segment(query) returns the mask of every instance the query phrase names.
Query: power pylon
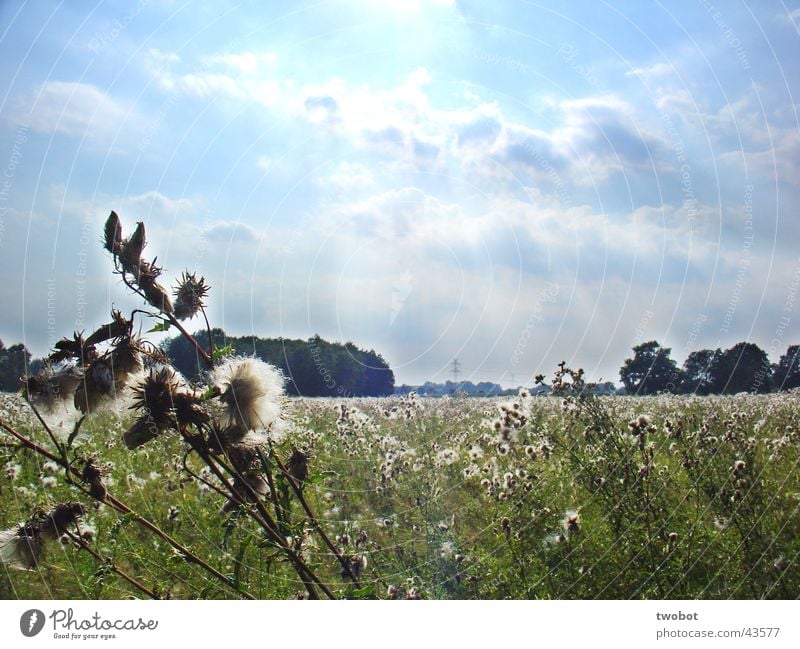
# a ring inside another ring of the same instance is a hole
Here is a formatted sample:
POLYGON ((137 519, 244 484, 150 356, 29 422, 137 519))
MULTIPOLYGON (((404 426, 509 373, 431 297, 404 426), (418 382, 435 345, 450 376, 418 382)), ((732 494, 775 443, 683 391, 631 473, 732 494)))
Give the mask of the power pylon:
POLYGON ((457 358, 453 358, 451 369, 451 373, 453 376, 453 382, 457 384, 459 381, 459 377, 461 373, 461 366, 460 362, 457 358))

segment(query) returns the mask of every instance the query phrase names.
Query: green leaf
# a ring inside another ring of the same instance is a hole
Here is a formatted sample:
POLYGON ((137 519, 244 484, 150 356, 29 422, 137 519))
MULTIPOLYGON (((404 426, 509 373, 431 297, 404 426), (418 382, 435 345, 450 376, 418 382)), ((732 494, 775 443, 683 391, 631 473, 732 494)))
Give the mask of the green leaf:
POLYGON ((329 470, 323 470, 312 474, 307 478, 306 482, 309 484, 318 484, 322 482, 325 478, 332 477, 338 477, 339 475, 337 472, 329 470))
POLYGON ((371 584, 358 589, 356 589, 348 592, 347 597, 350 599, 375 599, 375 588, 373 584, 371 584))
POLYGON ((154 327, 150 329, 147 333, 164 332, 168 331, 171 325, 168 321, 162 321, 164 322, 157 323, 154 327))
POLYGON ((215 348, 213 352, 213 359, 220 359, 232 355, 234 351, 232 345, 225 345, 227 346, 219 347, 215 348))

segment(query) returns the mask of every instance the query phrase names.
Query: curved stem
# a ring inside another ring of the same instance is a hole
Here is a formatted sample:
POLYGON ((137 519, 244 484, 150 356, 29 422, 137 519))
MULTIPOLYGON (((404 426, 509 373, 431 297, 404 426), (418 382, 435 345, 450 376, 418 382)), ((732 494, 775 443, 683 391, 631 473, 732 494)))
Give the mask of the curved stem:
POLYGON ((160 599, 153 591, 148 589, 134 578, 123 571, 108 559, 103 557, 92 548, 89 545, 83 538, 69 531, 65 532, 79 550, 84 550, 90 554, 100 563, 107 567, 133 586, 152 599, 160 599))
MULTIPOLYGON (((118 512, 129 515, 138 523, 152 532, 159 536, 174 548, 188 561, 197 565, 246 599, 256 599, 253 595, 236 587, 230 579, 218 571, 147 519, 136 513, 122 501, 107 492, 105 500, 95 499, 102 503, 111 504, 118 512)), ((15 430, 0 419, 0 427, 17 439, 25 446, 61 466, 74 476, 81 478, 80 472, 63 459, 53 454, 15 430)))

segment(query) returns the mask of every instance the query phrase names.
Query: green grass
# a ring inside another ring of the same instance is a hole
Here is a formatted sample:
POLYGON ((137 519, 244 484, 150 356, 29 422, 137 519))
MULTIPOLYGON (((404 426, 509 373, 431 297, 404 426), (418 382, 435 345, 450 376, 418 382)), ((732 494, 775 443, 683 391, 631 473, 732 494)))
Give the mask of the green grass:
MULTIPOLYGON (((580 599, 705 598, 797 598, 800 594, 800 470, 800 395, 614 398, 566 403, 556 398, 517 399, 526 422, 510 431, 508 449, 499 449, 495 425, 502 401, 477 399, 410 400, 406 399, 290 400, 291 427, 277 448, 284 458, 294 445, 311 451, 311 475, 303 491, 328 535, 348 554, 367 557, 360 592, 344 583, 338 566, 293 499, 287 534, 299 539, 308 562, 339 595, 355 597, 492 598, 580 599), (627 424, 641 413, 650 419, 640 432, 627 424), (341 417, 337 406, 343 402, 355 416, 341 417), (471 460, 470 451, 480 447, 483 456, 471 460)), ((304 590, 295 573, 248 518, 219 513, 225 499, 202 488, 182 471, 183 443, 169 434, 132 453, 120 441, 128 420, 108 412, 87 422, 79 454, 112 463, 110 491, 258 598, 291 598, 304 590)), ((230 598, 238 595, 175 553, 164 541, 106 507, 95 509, 88 498, 46 468, 32 451, 0 446, 0 465, 19 464, 20 472, 13 480, 0 473, 0 529, 14 528, 34 511, 64 500, 80 500, 90 509, 85 521, 94 529, 92 548, 161 596, 177 598, 230 598), (42 485, 48 474, 57 477, 57 486, 42 485)), ((0 598, 123 598, 143 596, 86 552, 55 542, 46 546, 40 567, 30 572, 0 566, 0 598)), ((4 397, 2 418, 45 445, 48 440, 14 397, 4 397)))

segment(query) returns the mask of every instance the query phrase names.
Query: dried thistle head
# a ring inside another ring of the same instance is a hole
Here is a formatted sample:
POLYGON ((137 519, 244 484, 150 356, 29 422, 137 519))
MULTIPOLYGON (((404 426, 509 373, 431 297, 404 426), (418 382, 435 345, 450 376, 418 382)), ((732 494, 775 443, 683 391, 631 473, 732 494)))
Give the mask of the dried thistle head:
POLYGON ((130 375, 139 371, 142 367, 140 352, 137 341, 128 334, 119 338, 114 347, 111 353, 111 361, 115 382, 118 387, 122 385, 130 375))
POLYGON ((141 411, 140 417, 123 435, 123 439, 128 449, 134 449, 156 437, 164 430, 173 423, 173 411, 175 396, 180 386, 176 373, 168 367, 152 368, 145 378, 133 388, 134 398, 131 408, 141 411))
POLYGON ((36 374, 21 380, 26 399, 47 412, 52 412, 58 405, 71 401, 83 375, 82 369, 73 362, 66 362, 53 365, 48 363, 36 374))
POLYGON ((139 264, 143 250, 146 245, 145 228, 143 222, 137 222, 137 226, 134 232, 129 238, 122 241, 121 245, 121 249, 119 253, 119 258, 124 265, 134 268, 139 264))
POLYGON ((186 390, 181 377, 171 368, 167 366, 151 367, 149 373, 133 388, 134 398, 131 408, 141 411, 140 417, 123 435, 123 439, 128 449, 134 449, 155 438, 166 429, 190 424, 199 425, 208 421, 210 417, 196 397, 186 390))
MULTIPOLYGON (((245 502, 254 502, 253 492, 260 500, 266 498, 269 492, 269 487, 267 482, 261 474, 252 473, 254 474, 247 474, 242 477, 235 477, 232 485, 235 491, 243 498, 245 502)), ((238 508, 240 504, 230 498, 222 508, 223 513, 230 512, 238 508)))
POLYGON ((88 346, 93 346, 105 341, 131 335, 130 334, 132 323, 125 318, 119 310, 112 310, 111 314, 112 318, 111 322, 100 327, 87 338, 85 344, 88 346))
POLYGON ((114 257, 115 268, 125 277, 131 278, 143 295, 149 304, 164 313, 172 313, 173 307, 169 296, 162 286, 156 281, 162 270, 156 263, 155 259, 149 262, 141 258, 142 253, 146 245, 145 228, 143 222, 138 222, 135 230, 129 238, 123 240, 121 223, 116 213, 112 212, 105 226, 104 246, 114 257))
POLYGON ((96 360, 87 367, 80 383, 74 394, 74 404, 75 408, 86 414, 96 410, 104 398, 113 395, 115 386, 114 375, 110 355, 96 360))
POLYGON ((277 369, 258 359, 252 358, 234 358, 228 360, 214 371, 212 381, 219 391, 221 401, 225 404, 227 423, 232 426, 237 425, 247 431, 259 429, 271 429, 282 424, 281 414, 283 389, 283 378, 277 369))
POLYGON ((49 512, 37 511, 23 524, 15 528, 0 532, 0 562, 11 567, 30 570, 34 569, 38 566, 41 556, 44 539, 54 540, 58 538, 85 513, 85 507, 79 502, 67 502, 55 505, 49 512))
POLYGON ((193 317, 205 306, 203 300, 208 293, 210 287, 205 284, 204 276, 198 280, 195 273, 184 272, 174 292, 175 297, 174 312, 175 317, 181 320, 189 319, 193 317))
POLYGON ((255 470, 260 468, 257 449, 252 445, 244 443, 233 443, 225 446, 224 452, 230 461, 234 469, 239 472, 243 473, 255 470))
POLYGON ((81 333, 75 332, 73 338, 63 338, 55 343, 55 350, 48 358, 49 362, 56 363, 69 359, 75 359, 80 363, 87 363, 92 361, 97 355, 92 345, 88 345, 84 340, 81 333))
POLYGON ((42 546, 40 534, 37 530, 22 525, 15 529, 0 531, 0 562, 6 566, 23 570, 33 570, 38 566, 42 546))
POLYGON ((142 366, 138 344, 128 335, 118 339, 112 349, 94 360, 85 368, 82 378, 74 394, 74 407, 85 414, 95 411, 107 397, 113 397, 125 388, 132 374, 140 370, 142 366))
POLYGON ((104 240, 103 242, 105 249, 117 256, 121 251, 122 235, 122 228, 120 220, 116 212, 112 210, 104 226, 104 240))
MULTIPOLYGON (((55 505, 38 523, 40 532, 52 539, 56 539, 62 535, 70 525, 74 524, 78 519, 86 513, 85 507, 80 502, 66 502, 55 505)), ((31 524, 38 518, 35 514, 31 520, 31 524)))
POLYGON ((107 490, 103 478, 110 469, 106 466, 99 465, 91 458, 86 461, 81 476, 81 480, 85 483, 89 485, 89 492, 91 496, 100 501, 104 501, 107 496, 107 490))
POLYGON ((137 283, 149 304, 164 313, 169 314, 173 312, 173 306, 168 293, 156 280, 163 270, 156 265, 156 258, 150 263, 140 259, 138 268, 135 274, 137 283))
POLYGON ((305 481, 308 477, 308 466, 309 454, 297 448, 293 448, 292 452, 287 462, 287 469, 290 475, 297 481, 301 483, 305 481))

